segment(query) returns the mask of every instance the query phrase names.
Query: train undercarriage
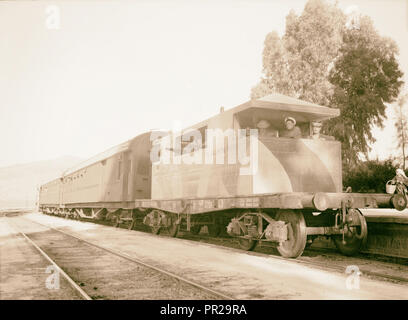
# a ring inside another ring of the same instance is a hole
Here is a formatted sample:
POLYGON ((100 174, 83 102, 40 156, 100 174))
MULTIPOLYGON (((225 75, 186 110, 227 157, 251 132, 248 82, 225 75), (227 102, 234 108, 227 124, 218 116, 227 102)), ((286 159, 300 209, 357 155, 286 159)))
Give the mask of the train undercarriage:
MULTIPOLYGON (((156 207, 165 207, 164 203, 151 202, 155 207, 141 207, 128 209, 118 208, 75 208, 43 206, 40 210, 47 214, 52 214, 74 219, 88 219, 105 221, 115 226, 127 222, 131 230, 142 224, 155 234, 163 233, 171 237, 176 237, 179 231, 187 231, 197 235, 203 226, 207 226, 209 236, 216 237, 221 234, 236 238, 243 250, 252 250, 258 245, 274 245, 282 257, 295 258, 301 255, 305 248, 312 243, 315 238, 322 236, 330 237, 340 252, 346 255, 353 255, 360 251, 367 238, 367 224, 360 210, 351 206, 351 202, 349 198, 341 202, 340 208, 334 209, 328 208, 329 201, 314 197, 312 201, 314 208, 303 202, 306 207, 301 209, 285 208, 227 208, 220 210, 196 209, 204 212, 173 212, 156 207)), ((187 207, 184 202, 184 211, 187 207)), ((226 206, 231 207, 231 203, 226 206)))
POLYGON ((158 234, 162 228, 167 230, 169 235, 175 237, 180 230, 189 231, 194 234, 198 234, 202 226, 207 225, 209 236, 217 236, 224 231, 230 236, 237 238, 240 246, 243 250, 252 250, 260 243, 269 243, 274 244, 282 257, 295 258, 301 255, 307 245, 310 245, 317 236, 328 236, 332 238, 337 247, 343 254, 352 255, 358 252, 366 240, 367 236, 367 225, 364 217, 358 209, 349 209, 342 212, 336 211, 318 212, 284 209, 272 210, 268 212, 257 210, 231 210, 223 212, 205 214, 200 217, 180 216, 154 209, 144 217, 143 223, 151 228, 153 233, 158 234))

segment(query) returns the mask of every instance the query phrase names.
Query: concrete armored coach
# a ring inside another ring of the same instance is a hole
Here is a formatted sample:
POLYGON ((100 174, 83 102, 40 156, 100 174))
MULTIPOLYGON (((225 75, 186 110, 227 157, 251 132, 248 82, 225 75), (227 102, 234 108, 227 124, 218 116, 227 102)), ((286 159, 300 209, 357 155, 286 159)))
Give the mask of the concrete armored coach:
POLYGON ((367 225, 364 217, 358 208, 388 207, 403 210, 405 202, 401 195, 344 193, 342 183, 341 143, 330 137, 324 136, 314 140, 311 123, 321 123, 339 115, 339 110, 318 105, 274 93, 259 100, 252 100, 190 127, 177 134, 161 132, 150 132, 140 135, 89 160, 68 171, 61 177, 42 186, 40 190, 39 208, 45 213, 84 218, 112 220, 116 225, 123 220, 131 220, 131 228, 141 221, 157 234, 164 231, 174 238, 180 229, 198 234, 202 226, 206 225, 210 234, 215 236, 224 231, 238 239, 241 247, 246 250, 253 250, 258 243, 269 242, 275 244, 280 254, 285 257, 299 257, 307 245, 319 236, 331 237, 340 251, 348 255, 357 253, 365 243, 367 236, 367 225), (237 154, 241 153, 246 161, 237 161, 237 154), (293 122, 292 129, 285 128, 286 122, 293 122), (167 145, 164 141, 179 141, 175 144, 167 145), (221 138, 210 133, 221 132, 221 138), (158 159, 151 158, 154 153, 158 155, 158 159))

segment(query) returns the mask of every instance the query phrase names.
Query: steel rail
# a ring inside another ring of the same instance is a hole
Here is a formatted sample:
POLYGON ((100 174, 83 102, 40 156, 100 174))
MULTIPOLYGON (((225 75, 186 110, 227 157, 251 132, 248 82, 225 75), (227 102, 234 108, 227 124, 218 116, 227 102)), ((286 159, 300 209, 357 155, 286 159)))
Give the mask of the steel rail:
MULTIPOLYGON (((331 264, 320 262, 314 262, 305 260, 300 257, 296 259, 286 258, 279 256, 272 255, 259 252, 247 251, 237 248, 230 247, 227 245, 222 244, 218 244, 208 243, 206 241, 204 245, 215 247, 222 247, 228 250, 244 253, 251 255, 270 258, 286 261, 288 261, 312 267, 320 267, 324 270, 330 269, 330 270, 339 272, 344 274, 345 269, 335 264, 331 264)), ((397 276, 376 272, 371 271, 364 268, 359 270, 363 276, 368 276, 407 283, 408 283, 408 278, 404 277, 397 276)), ((174 238, 171 239, 178 241, 197 242, 195 239, 198 239, 202 240, 204 238, 194 235, 189 236, 194 239, 174 238)), ((54 229, 63 233, 65 232, 32 220, 28 220, 49 228, 54 229)), ((305 249, 308 251, 320 251, 316 248, 305 249)), ((373 260, 371 259, 361 259, 367 261, 373 260)), ((211 237, 207 237, 210 239, 215 239, 217 238, 211 237)), ((124 231, 128 231, 130 230, 119 229, 124 231)), ((59 219, 61 217, 55 216, 59 219)), ((338 253, 333 252, 334 255, 338 253)), ((93 221, 88 223, 94 223, 93 221)), ((235 239, 231 239, 232 242, 235 239)), ((202 242, 199 244, 204 244, 202 242)), ((29 219, 23 218, 27 220, 29 219)), ((150 233, 146 233, 150 235, 150 233)))
POLYGON ((63 276, 74 289, 79 292, 80 295, 86 300, 92 300, 92 298, 81 288, 76 283, 67 273, 63 271, 61 267, 58 266, 56 262, 51 259, 38 245, 23 232, 17 229, 13 223, 12 223, 10 227, 17 233, 21 234, 38 252, 58 270, 59 273, 63 275, 63 276))
MULTIPOLYGON (((314 262, 306 260, 301 256, 296 259, 287 258, 280 256, 271 255, 259 252, 247 251, 237 248, 228 247, 228 245, 221 245, 210 243, 204 243, 210 246, 227 248, 227 249, 239 252, 243 252, 249 255, 265 257, 286 261, 290 261, 296 263, 314 267, 321 267, 324 269, 330 269, 334 271, 338 271, 344 273, 345 269, 336 265, 336 264, 331 265, 326 263, 320 262, 314 262)), ((380 273, 371 271, 364 268, 359 270, 363 276, 369 276, 408 283, 408 277, 403 277, 380 273)), ((321 252, 328 253, 328 252, 345 257, 342 255, 337 253, 330 249, 309 248, 304 251, 321 252)), ((191 239, 178 239, 176 240, 192 241, 196 241, 196 238, 202 240, 203 238, 196 235, 190 235, 191 239)), ((367 261, 373 260, 369 259, 358 258, 367 261)), ((217 239, 212 237, 208 237, 211 239, 217 239)), ((273 247, 271 246, 264 246, 267 247, 273 247)))
POLYGON ((45 224, 22 217, 25 220, 38 224, 42 226, 56 231, 76 239, 89 245, 105 251, 117 256, 125 259, 132 262, 143 266, 156 271, 157 272, 164 274, 169 277, 176 279, 184 283, 188 284, 205 292, 223 299, 224 300, 235 300, 234 298, 212 289, 178 275, 155 266, 147 263, 141 260, 131 256, 123 252, 117 250, 113 250, 109 248, 99 245, 91 241, 86 240, 78 236, 65 231, 63 231, 45 224))

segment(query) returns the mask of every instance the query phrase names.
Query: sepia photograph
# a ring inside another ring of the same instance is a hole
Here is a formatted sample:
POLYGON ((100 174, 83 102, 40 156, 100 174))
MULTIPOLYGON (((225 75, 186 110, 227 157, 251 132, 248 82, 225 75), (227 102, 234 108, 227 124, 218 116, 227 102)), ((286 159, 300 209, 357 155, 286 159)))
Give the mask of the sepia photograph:
POLYGON ((268 313, 273 303, 336 300, 408 300, 408 0, 83 0, 27 1, 0 1, 0 301, 132 300, 130 307, 143 309, 152 317, 170 318, 252 317, 256 306, 268 313))

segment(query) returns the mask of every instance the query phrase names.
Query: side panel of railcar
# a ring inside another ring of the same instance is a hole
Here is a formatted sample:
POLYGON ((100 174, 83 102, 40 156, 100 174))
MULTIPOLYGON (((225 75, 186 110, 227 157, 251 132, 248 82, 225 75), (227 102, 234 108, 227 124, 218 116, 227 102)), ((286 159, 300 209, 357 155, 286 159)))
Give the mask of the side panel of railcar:
POLYGON ((41 186, 39 194, 39 206, 44 205, 59 206, 61 199, 62 194, 61 189, 61 179, 56 179, 54 180, 49 182, 41 186))
POLYGON ((228 164, 226 160, 224 164, 154 164, 153 169, 153 199, 203 198, 225 196, 238 196, 267 193, 306 192, 342 192, 342 187, 340 143, 335 141, 317 141, 309 139, 261 138, 258 142, 258 153, 253 164, 255 170, 254 175, 241 174, 241 169, 248 170, 248 166, 239 164, 228 164))
POLYGON ((128 156, 127 167, 128 165, 128 175, 125 179, 123 184, 124 194, 127 194, 126 199, 129 201, 136 199, 151 199, 152 185, 151 187, 152 179, 152 165, 150 159, 151 143, 150 139, 152 134, 149 132, 144 134, 143 134, 132 140, 130 147, 131 152, 128 156))
POLYGON ((125 171, 124 164, 126 161, 126 153, 122 152, 102 161, 102 174, 100 187, 101 191, 101 202, 115 202, 122 201, 122 192, 123 178, 126 173, 125 171))
MULTIPOLYGON (((228 160, 221 164, 216 164, 216 149, 220 147, 214 138, 213 143, 214 148, 210 151, 213 156, 213 164, 206 164, 204 158, 205 150, 202 150, 202 164, 185 164, 184 159, 188 157, 194 157, 194 154, 185 154, 181 156, 179 151, 174 151, 174 148, 170 147, 170 164, 157 162, 152 164, 152 199, 171 199, 190 198, 201 197, 199 198, 233 195, 237 193, 237 187, 241 194, 250 193, 251 180, 247 177, 242 176, 239 182, 233 179, 228 178, 229 175, 236 176, 236 172, 239 171, 239 165, 235 164, 228 164, 228 160), (223 179, 226 183, 220 183, 223 179)), ((223 132, 233 127, 233 112, 229 110, 218 115, 196 126, 201 133, 204 139, 206 129, 216 129, 223 132)), ((227 143, 222 148, 227 148, 227 143)), ((207 141, 203 140, 203 144, 207 141)))
MULTIPOLYGON (((189 157, 193 159, 197 152, 190 154, 177 155, 176 151, 171 151, 170 164, 158 163, 153 164, 152 185, 152 199, 159 199, 202 198, 211 197, 237 196, 267 193, 294 192, 342 192, 341 144, 336 141, 315 140, 306 138, 298 139, 259 136, 257 142, 257 147, 252 149, 250 137, 246 138, 246 155, 250 157, 250 149, 253 151, 251 167, 255 170, 253 175, 246 174, 249 165, 242 165, 237 154, 238 147, 237 135, 232 141, 235 145, 235 164, 229 162, 227 128, 235 130, 242 127, 232 112, 225 112, 210 120, 197 129, 203 133, 206 129, 218 129, 220 133, 224 135, 224 145, 220 145, 214 141, 212 146, 207 143, 210 141, 203 141, 203 148, 199 157, 201 164, 187 164, 183 159, 189 157), (224 155, 222 164, 216 164, 215 153, 221 149, 224 155), (213 154, 213 164, 206 162, 205 155, 208 148, 213 148, 209 152, 213 154)), ((307 123, 302 123, 305 127, 307 127, 307 123)), ((273 114, 270 110, 267 114, 273 114)))
POLYGON ((63 203, 66 204, 77 203, 94 202, 98 202, 102 200, 101 193, 101 186, 103 182, 103 178, 104 170, 102 162, 98 162, 66 176, 64 177, 63 188, 63 203))
POLYGON ((258 156, 258 169, 253 178, 253 194, 284 192, 342 192, 341 155, 341 147, 340 142, 306 139, 270 138, 260 138, 258 156))
POLYGON ((69 174, 64 177, 63 190, 63 203, 72 206, 80 203, 82 208, 84 204, 89 204, 90 207, 112 203, 127 202, 137 199, 143 198, 148 199, 151 195, 151 180, 150 149, 150 133, 145 133, 124 144, 126 146, 125 150, 121 151, 69 174))

